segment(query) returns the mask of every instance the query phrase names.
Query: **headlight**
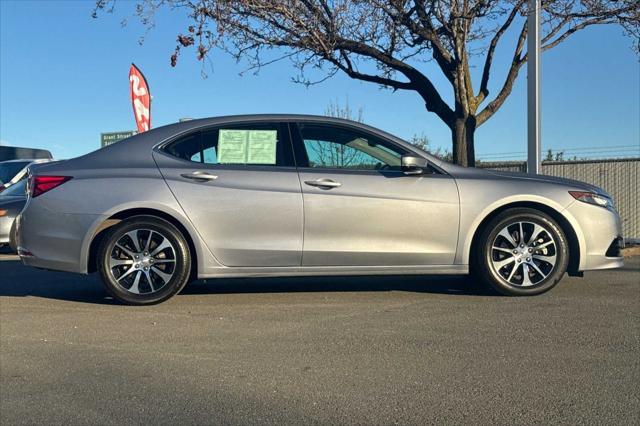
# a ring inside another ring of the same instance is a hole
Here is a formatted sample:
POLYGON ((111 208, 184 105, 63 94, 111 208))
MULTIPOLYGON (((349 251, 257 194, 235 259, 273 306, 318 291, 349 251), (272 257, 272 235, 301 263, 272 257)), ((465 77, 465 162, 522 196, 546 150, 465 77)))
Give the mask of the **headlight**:
POLYGON ((595 193, 590 192, 574 191, 568 191, 576 200, 590 204, 610 209, 614 209, 613 201, 609 198, 595 193))

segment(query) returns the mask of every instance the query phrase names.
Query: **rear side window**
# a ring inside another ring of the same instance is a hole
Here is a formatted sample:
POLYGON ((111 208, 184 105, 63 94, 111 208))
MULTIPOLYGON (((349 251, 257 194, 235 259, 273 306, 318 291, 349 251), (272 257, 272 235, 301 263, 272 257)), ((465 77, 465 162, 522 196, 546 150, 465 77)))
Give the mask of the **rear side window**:
POLYGON ((173 156, 190 161, 201 162, 201 136, 200 132, 195 132, 181 138, 173 142, 165 148, 165 152, 173 156))
POLYGON ((184 136, 169 144, 164 150, 168 154, 188 161, 213 165, 248 166, 269 166, 292 167, 293 162, 287 127, 276 123, 260 123, 258 124, 233 124, 201 130, 184 136))

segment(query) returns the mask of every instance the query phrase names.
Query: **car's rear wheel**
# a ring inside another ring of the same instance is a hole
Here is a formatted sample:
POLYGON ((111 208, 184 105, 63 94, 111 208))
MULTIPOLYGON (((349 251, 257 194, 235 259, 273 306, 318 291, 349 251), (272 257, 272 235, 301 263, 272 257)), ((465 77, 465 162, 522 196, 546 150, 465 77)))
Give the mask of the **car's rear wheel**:
POLYGON ((190 274, 190 255, 188 245, 180 231, 169 222, 152 216, 136 216, 125 220, 110 228, 101 242, 98 252, 98 267, 102 280, 110 294, 123 303, 135 305, 145 305, 159 303, 168 299, 179 292, 187 284, 190 274))
POLYGON ((489 222, 480 236, 475 255, 474 269, 486 283, 501 294, 519 296, 540 294, 553 288, 566 273, 569 258, 567 238, 561 228, 553 218, 538 210, 527 208, 514 208, 502 212, 489 222))

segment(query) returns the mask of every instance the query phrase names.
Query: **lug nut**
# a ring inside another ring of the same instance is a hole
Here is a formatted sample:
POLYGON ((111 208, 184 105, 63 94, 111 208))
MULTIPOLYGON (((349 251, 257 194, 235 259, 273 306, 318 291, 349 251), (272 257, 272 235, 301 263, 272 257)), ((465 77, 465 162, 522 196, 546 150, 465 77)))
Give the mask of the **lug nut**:
POLYGON ((526 261, 529 262, 531 261, 531 258, 529 257, 527 257, 526 261))
POLYGON ((520 244, 521 249, 522 248, 526 247, 525 246, 524 243, 520 244))
POLYGON ((530 253, 534 250, 531 248, 529 248, 528 251, 530 253))
POLYGON ((518 261, 516 262, 521 263, 522 259, 521 260, 520 258, 516 260, 518 261))
POLYGON ((139 269, 140 265, 139 264, 135 264, 135 268, 138 269, 139 269))
POLYGON ((150 269, 148 267, 144 267, 144 270, 147 271, 150 269))
POLYGON ((139 255, 135 255, 135 259, 139 259, 139 255))
POLYGON ((517 250, 514 249, 512 253, 515 254, 517 254, 517 250))

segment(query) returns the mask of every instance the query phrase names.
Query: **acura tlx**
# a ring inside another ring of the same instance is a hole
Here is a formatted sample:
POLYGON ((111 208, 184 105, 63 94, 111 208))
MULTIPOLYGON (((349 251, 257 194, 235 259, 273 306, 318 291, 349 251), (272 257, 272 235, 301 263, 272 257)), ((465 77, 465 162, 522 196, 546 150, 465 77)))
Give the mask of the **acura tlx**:
POLYGON ((194 120, 152 129, 79 158, 34 167, 29 178, 27 205, 16 220, 16 241, 23 264, 41 268, 86 274, 98 271, 109 293, 125 304, 159 303, 177 294, 190 280, 221 277, 437 274, 471 274, 503 295, 536 295, 553 288, 565 274, 580 276, 581 271, 621 267, 621 223, 610 196, 602 189, 577 181, 551 177, 465 168, 449 164, 390 134, 362 124, 333 118, 297 115, 248 115, 194 120))

